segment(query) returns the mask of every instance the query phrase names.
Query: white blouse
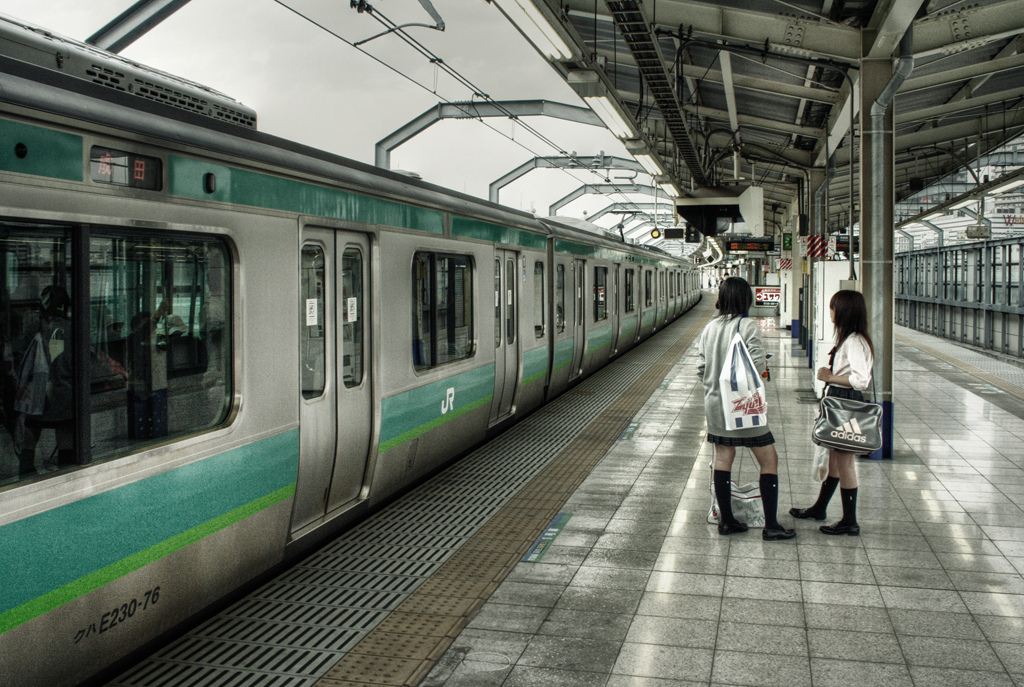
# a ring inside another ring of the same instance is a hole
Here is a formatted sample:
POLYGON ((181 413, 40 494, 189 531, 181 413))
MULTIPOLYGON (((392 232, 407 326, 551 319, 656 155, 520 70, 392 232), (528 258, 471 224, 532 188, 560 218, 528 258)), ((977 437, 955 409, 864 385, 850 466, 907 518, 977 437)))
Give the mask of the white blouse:
POLYGON ((861 335, 854 333, 847 337, 837 351, 832 366, 832 373, 838 376, 848 376, 851 386, 856 389, 863 391, 867 389, 871 381, 873 365, 873 355, 866 339, 861 335))

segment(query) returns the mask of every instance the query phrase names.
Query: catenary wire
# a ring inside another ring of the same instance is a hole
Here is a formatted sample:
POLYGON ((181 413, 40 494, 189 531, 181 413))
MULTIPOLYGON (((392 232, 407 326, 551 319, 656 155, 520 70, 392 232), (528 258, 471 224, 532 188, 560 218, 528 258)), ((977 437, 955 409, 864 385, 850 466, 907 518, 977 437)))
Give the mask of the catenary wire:
MULTIPOLYGON (((417 80, 367 51, 281 0, 273 1, 325 32, 372 59, 376 62, 438 98, 443 102, 459 109, 478 122, 521 147, 535 157, 543 157, 528 146, 490 125, 468 108, 451 101, 417 80)), ((512 120, 517 122, 525 129, 558 152, 578 162, 583 162, 574 156, 566 154, 563 148, 538 132, 474 86, 468 80, 454 72, 449 66, 421 45, 417 51, 469 89, 474 95, 484 97, 489 104, 495 105, 501 111, 505 111, 512 120)), ((557 168, 562 172, 585 185, 585 181, 577 177, 569 169, 557 168)), ((407 41, 417 42, 400 29, 393 32, 407 41)), ((626 191, 619 189, 625 203, 636 206, 636 202, 626 197, 626 191)), ((588 173, 600 176, 597 171, 587 168, 588 173)), ((617 187, 614 183, 610 185, 617 187)))

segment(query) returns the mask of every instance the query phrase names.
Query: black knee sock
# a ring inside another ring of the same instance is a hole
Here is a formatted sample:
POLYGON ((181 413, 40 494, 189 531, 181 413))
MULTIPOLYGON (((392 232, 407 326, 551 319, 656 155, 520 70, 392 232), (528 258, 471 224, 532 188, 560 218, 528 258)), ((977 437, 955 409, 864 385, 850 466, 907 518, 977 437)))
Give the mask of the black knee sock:
POLYGON ((760 491, 765 520, 765 529, 781 529, 777 520, 778 488, 778 476, 775 474, 761 474, 759 480, 760 491))
POLYGON ((716 498, 718 504, 720 516, 719 523, 731 523, 736 521, 731 506, 731 471, 714 470, 714 482, 716 498))
POLYGON ((856 487, 851 489, 840 488, 843 511, 843 516, 839 524, 848 525, 857 525, 856 510, 857 494, 858 490, 856 487))
POLYGON ((829 476, 823 481, 817 501, 808 510, 818 513, 823 517, 826 515, 828 505, 840 481, 838 477, 829 476))

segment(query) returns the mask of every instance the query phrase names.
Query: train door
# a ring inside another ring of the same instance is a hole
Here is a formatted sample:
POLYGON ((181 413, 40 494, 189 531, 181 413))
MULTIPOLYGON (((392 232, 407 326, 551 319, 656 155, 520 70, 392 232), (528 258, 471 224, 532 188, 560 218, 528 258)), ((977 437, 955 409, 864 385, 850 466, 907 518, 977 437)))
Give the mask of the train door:
POLYGON ((634 336, 634 344, 640 341, 643 329, 644 293, 644 269, 638 266, 634 280, 634 285, 635 291, 633 295, 634 299, 634 308, 637 319, 637 324, 634 336))
POLYGON ((293 512, 292 532, 298 530, 357 497, 362 487, 372 430, 372 402, 370 376, 369 282, 369 241, 364 235, 310 228, 304 230, 300 258, 300 453, 299 474, 293 512))
POLYGON ((586 280, 586 261, 581 259, 575 259, 573 269, 574 300, 573 339, 573 359, 569 377, 570 381, 575 378, 582 372, 583 359, 585 350, 586 328, 585 288, 586 280))
POLYGON ((612 291, 608 298, 608 312, 612 321, 611 355, 615 355, 618 351, 618 344, 622 315, 619 301, 621 264, 614 264, 611 273, 612 282, 611 287, 612 291))
POLYGON ((494 259, 495 375, 495 386, 490 418, 491 423, 498 421, 512 412, 519 371, 518 310, 518 290, 517 286, 518 254, 512 251, 496 250, 494 259))

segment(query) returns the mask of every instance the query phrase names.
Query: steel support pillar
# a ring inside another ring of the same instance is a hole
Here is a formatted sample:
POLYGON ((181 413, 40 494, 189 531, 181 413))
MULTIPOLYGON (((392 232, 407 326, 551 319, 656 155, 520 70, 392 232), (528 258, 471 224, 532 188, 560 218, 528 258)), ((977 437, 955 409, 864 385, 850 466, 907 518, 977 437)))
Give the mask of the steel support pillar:
POLYGON ((889 106, 882 117, 868 117, 863 113, 869 113, 893 74, 892 59, 888 57, 884 59, 866 59, 862 61, 860 75, 860 104, 862 135, 860 140, 861 258, 861 288, 867 304, 869 333, 874 345, 874 400, 883 405, 883 446, 871 458, 892 458, 893 440, 893 377, 894 331, 893 323, 894 301, 893 264, 895 245, 894 218, 894 156, 893 107, 889 106))

